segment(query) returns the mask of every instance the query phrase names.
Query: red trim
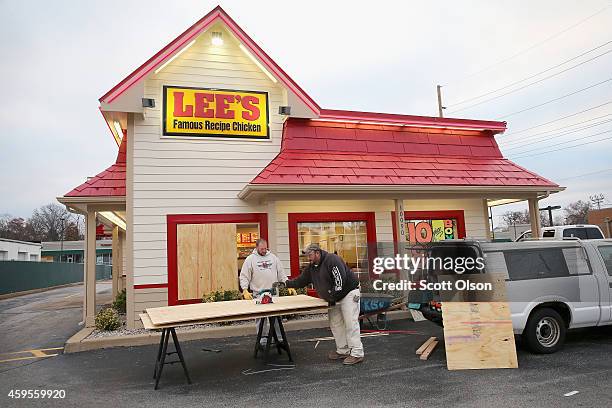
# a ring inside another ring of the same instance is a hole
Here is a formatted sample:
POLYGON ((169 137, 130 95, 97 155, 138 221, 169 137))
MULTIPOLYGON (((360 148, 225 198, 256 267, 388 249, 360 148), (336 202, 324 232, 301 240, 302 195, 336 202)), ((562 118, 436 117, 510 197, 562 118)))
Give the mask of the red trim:
POLYGON ((205 30, 217 20, 223 21, 232 32, 243 42, 246 47, 258 57, 265 66, 278 76, 280 80, 304 102, 315 114, 319 114, 320 108, 316 102, 268 56, 237 24, 219 5, 210 12, 181 34, 114 87, 100 98, 101 102, 110 103, 181 48, 193 38, 205 30))
MULTIPOLYGON (((464 210, 434 210, 432 211, 404 211, 405 216, 405 220, 424 219, 436 219, 453 218, 457 220, 458 239, 465 238, 466 234, 464 215, 464 210)), ((397 241, 396 220, 395 211, 391 212, 392 221, 393 237, 395 251, 397 254, 397 241)))
POLYGON ((439 127, 454 127, 468 129, 491 130, 494 134, 506 131, 506 122, 500 121, 492 121, 467 119, 445 118, 420 116, 396 114, 385 113, 350 111, 341 110, 321 109, 319 117, 321 119, 359 121, 367 121, 387 123, 392 123, 404 125, 415 125, 439 127))
POLYGON ((289 243, 291 278, 299 277, 299 256, 295 256, 299 250, 297 226, 298 222, 315 222, 338 221, 366 221, 366 227, 368 250, 368 257, 370 266, 373 262, 373 260, 377 255, 377 250, 376 246, 377 240, 376 235, 375 212, 322 212, 318 213, 288 213, 288 220, 289 243))
POLYGON ((160 284, 148 284, 134 285, 134 289, 141 289, 160 288, 166 288, 168 287, 168 283, 162 283, 160 284))
POLYGON ((177 225, 182 224, 234 223, 259 223, 260 235, 263 239, 268 239, 268 215, 265 213, 236 213, 232 214, 187 214, 167 215, 167 239, 168 273, 168 305, 199 303, 202 299, 192 299, 178 300, 178 276, 177 253, 177 225))

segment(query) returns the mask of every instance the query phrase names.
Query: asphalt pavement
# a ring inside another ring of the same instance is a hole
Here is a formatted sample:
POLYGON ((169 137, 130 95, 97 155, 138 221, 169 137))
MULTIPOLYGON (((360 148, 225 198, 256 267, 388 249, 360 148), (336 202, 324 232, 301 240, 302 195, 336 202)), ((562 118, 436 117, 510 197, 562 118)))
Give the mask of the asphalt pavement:
POLYGON ((341 407, 370 407, 374 406, 417 407, 570 407, 612 406, 612 328, 587 329, 569 333, 565 347, 554 355, 533 355, 518 347, 519 369, 450 371, 446 369, 443 342, 426 361, 420 361, 414 351, 431 335, 442 337, 442 329, 429 322, 392 321, 389 328, 396 332, 363 338, 367 358, 361 365, 347 366, 326 360, 327 352, 333 349, 333 342, 325 339, 331 333, 326 329, 315 329, 288 333, 296 368, 287 367, 288 361, 285 355, 273 357, 268 364, 254 359, 252 353, 254 339, 250 332, 244 337, 184 342, 182 346, 194 384, 186 384, 180 364, 169 365, 164 368, 159 390, 153 391, 153 370, 157 345, 101 350, 37 359, 24 366, 12 367, 0 364, 0 406, 45 406, 80 407, 109 406, 186 407, 190 406, 341 407), (11 389, 52 389, 65 390, 65 398, 60 400, 16 400, 7 397, 11 389), (205 351, 201 348, 220 349, 219 353, 205 351), (579 391, 570 396, 563 395, 574 391, 579 391))

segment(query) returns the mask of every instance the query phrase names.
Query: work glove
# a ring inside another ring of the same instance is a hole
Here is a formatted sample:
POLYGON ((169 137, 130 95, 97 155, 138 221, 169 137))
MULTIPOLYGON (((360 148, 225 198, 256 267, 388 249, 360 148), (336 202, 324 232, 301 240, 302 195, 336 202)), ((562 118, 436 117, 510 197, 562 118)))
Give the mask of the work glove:
POLYGON ((253 298, 252 294, 246 289, 244 289, 242 293, 243 298, 246 300, 252 300, 253 298))
POLYGON ((297 295, 297 293, 295 289, 293 288, 288 288, 287 291, 288 295, 297 295))

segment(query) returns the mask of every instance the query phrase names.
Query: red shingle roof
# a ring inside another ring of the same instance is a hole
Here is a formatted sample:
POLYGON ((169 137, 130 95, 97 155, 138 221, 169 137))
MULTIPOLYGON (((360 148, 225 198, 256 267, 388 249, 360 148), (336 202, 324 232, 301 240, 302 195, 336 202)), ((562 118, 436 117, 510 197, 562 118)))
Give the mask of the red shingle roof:
POLYGON ((126 154, 127 136, 124 135, 117 157, 116 162, 105 170, 94 177, 89 178, 86 182, 73 189, 64 196, 67 197, 114 197, 126 195, 126 154))
POLYGON ((358 185, 418 185, 543 186, 559 187, 558 185, 505 159, 501 153, 490 130, 484 131, 391 126, 295 119, 289 119, 285 124, 281 153, 250 183, 255 184, 325 184, 358 185))

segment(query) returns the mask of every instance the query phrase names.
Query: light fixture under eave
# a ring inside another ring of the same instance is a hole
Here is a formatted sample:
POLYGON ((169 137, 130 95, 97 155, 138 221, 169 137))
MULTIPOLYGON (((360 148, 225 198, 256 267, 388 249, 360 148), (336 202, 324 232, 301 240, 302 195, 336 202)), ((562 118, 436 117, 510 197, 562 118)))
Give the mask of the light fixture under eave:
POLYGON ((254 62, 256 66, 266 74, 272 82, 277 83, 277 79, 255 58, 248 50, 243 44, 239 44, 239 48, 254 62))
POLYGON ((224 41, 223 40, 222 33, 220 32, 212 32, 211 34, 212 38, 211 41, 212 45, 219 46, 223 45, 224 41))
POLYGON ((99 215, 120 228, 125 231, 126 229, 126 222, 114 212, 110 211, 105 211, 97 213, 99 214, 99 215))
POLYGON ((113 123, 114 128, 116 132, 118 140, 121 141, 123 138, 123 131, 121 125, 119 121, 115 120, 113 123))
POLYGON ((163 69, 174 60, 189 48, 197 41, 193 40, 169 59, 153 72, 156 74, 163 69))

